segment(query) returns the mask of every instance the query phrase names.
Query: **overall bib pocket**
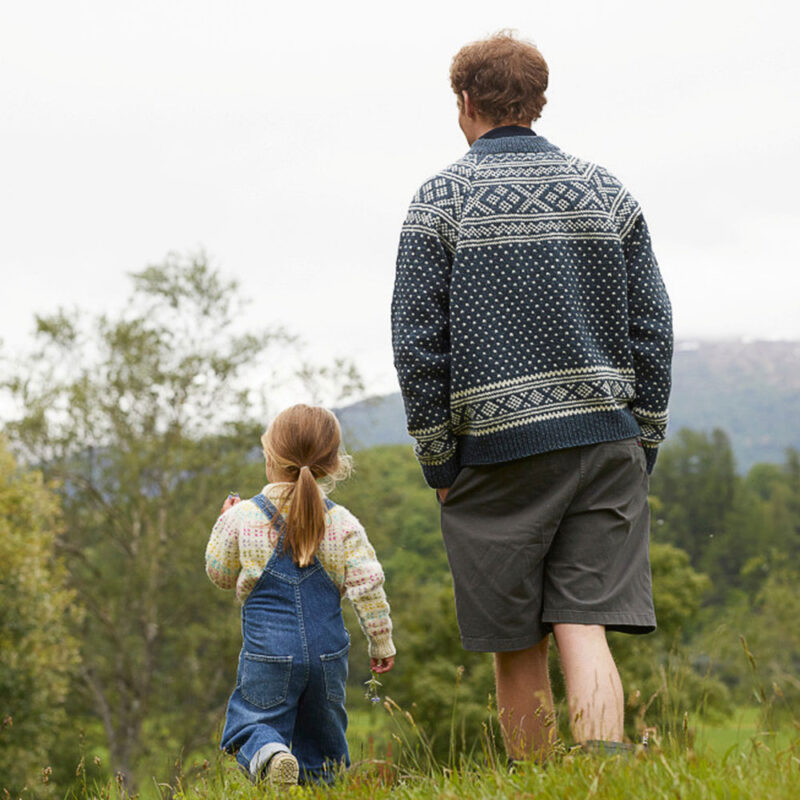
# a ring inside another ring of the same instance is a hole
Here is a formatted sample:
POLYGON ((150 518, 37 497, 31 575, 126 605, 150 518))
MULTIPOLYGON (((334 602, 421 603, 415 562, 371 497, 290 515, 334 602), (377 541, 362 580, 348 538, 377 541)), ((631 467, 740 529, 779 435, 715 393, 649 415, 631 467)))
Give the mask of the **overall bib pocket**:
POLYGON ((246 701, 259 708, 268 709, 281 704, 286 701, 291 676, 292 662, 292 655, 280 656, 256 654, 244 652, 241 664, 241 679, 240 688, 242 696, 246 701))
POLYGON ((331 702, 344 702, 346 681, 348 673, 348 657, 350 646, 349 642, 345 647, 334 653, 320 655, 322 665, 327 699, 331 702))

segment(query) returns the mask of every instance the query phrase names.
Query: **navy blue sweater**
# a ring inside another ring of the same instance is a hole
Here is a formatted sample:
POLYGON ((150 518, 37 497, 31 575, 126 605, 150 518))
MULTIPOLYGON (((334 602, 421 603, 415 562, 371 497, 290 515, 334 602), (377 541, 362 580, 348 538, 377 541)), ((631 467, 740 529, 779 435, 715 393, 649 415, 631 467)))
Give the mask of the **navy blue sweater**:
POLYGON ((670 305, 640 207, 620 182, 603 168, 564 153, 542 137, 521 129, 498 130, 476 141, 466 155, 423 184, 414 197, 401 233, 392 308, 392 327, 395 362, 406 410, 409 433, 417 440, 416 453, 430 487, 450 487, 462 465, 496 463, 568 447, 640 436, 651 472, 666 429, 673 337, 670 305))

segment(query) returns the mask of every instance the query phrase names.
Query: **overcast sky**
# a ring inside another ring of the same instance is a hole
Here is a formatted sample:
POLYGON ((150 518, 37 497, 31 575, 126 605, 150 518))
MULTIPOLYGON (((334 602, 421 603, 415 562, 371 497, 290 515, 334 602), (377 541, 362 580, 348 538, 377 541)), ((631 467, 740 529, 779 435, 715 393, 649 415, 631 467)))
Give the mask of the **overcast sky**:
POLYGON ((388 315, 398 235, 408 202, 421 181, 465 152, 448 78, 449 61, 462 44, 508 26, 537 43, 551 67, 548 103, 534 129, 568 152, 602 164, 620 177, 643 205, 673 304, 678 337, 800 338, 800 278, 797 237, 800 227, 798 93, 800 74, 794 2, 544 2, 491 0, 309 3, 189 0, 26 2, 2 2, 0 21, 0 337, 11 352, 25 346, 34 314, 77 305, 96 312, 121 307, 129 290, 128 272, 161 260, 167 252, 205 248, 217 266, 240 280, 254 300, 245 324, 282 323, 305 338, 318 360, 341 354, 355 357, 373 392, 394 391, 388 315))

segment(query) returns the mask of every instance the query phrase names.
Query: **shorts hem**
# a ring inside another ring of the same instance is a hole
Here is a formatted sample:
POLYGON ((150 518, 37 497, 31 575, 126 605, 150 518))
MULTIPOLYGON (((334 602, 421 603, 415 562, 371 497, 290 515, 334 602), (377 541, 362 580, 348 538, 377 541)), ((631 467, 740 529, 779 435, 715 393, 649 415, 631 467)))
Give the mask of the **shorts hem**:
POLYGON ((635 614, 627 612, 593 611, 562 609, 550 609, 543 612, 542 621, 551 625, 560 623, 591 624, 606 626, 606 630, 636 634, 643 634, 653 632, 656 628, 656 619, 654 613, 635 614))
POLYGON ((552 630, 552 626, 544 622, 539 632, 511 638, 485 637, 462 637, 462 645, 465 650, 479 652, 503 652, 527 649, 537 644, 547 637, 552 630))

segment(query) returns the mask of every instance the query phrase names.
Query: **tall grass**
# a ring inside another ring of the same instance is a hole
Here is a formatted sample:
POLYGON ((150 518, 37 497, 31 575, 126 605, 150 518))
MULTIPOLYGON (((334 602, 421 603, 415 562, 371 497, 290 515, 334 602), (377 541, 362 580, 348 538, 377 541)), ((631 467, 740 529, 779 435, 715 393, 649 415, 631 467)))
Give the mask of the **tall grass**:
MULTIPOLYGON (((744 751, 732 751, 721 757, 692 750, 673 750, 659 746, 640 750, 630 757, 600 757, 573 750, 563 753, 544 767, 531 762, 517 765, 512 773, 501 764, 470 765, 455 769, 440 765, 426 771, 409 769, 381 769, 379 763, 358 763, 331 787, 308 786, 277 790, 268 786, 254 787, 229 760, 220 758, 190 784, 180 778, 173 787, 161 787, 165 795, 180 800, 203 800, 296 797, 332 800, 381 800, 385 798, 420 800, 431 798, 482 800, 489 798, 530 798, 560 800, 564 798, 603 798, 619 800, 630 798, 702 800, 721 798, 740 798, 744 800, 796 800, 800 795, 800 741, 782 749, 772 749, 756 741, 744 751)), ((74 797, 124 800, 125 794, 113 782, 81 793, 74 797)))
MULTIPOLYGON (((384 715, 390 727, 389 739, 377 753, 373 745, 347 772, 342 771, 332 787, 314 785, 278 790, 265 785, 254 787, 230 758, 218 753, 212 759, 194 765, 187 776, 181 769, 173 783, 153 786, 158 796, 180 800, 202 800, 295 797, 335 800, 379 800, 386 798, 417 800, 428 798, 483 800, 490 798, 595 798, 604 799, 650 798, 773 800, 796 800, 800 795, 800 724, 795 723, 793 736, 785 733, 783 746, 765 743, 763 736, 755 736, 741 746, 732 746, 722 753, 695 741, 688 711, 674 711, 675 724, 650 732, 648 746, 639 745, 631 755, 605 757, 587 753, 559 738, 554 743, 552 754, 544 766, 533 761, 507 765, 491 701, 487 706, 487 718, 479 741, 465 743, 460 736, 457 710, 458 684, 454 693, 450 749, 447 761, 437 760, 429 738, 410 712, 388 698, 375 711, 384 715)), ((71 799, 131 800, 118 782, 88 785, 85 781, 68 795, 71 799)))
MULTIPOLYGON (((686 697, 683 685, 690 668, 684 659, 667 660, 660 668, 660 687, 648 697, 629 700, 629 714, 634 714, 640 742, 630 755, 605 757, 583 751, 562 734, 555 719, 549 720, 553 738, 551 751, 544 765, 534 761, 518 763, 509 770, 499 730, 498 714, 490 695, 480 734, 469 739, 459 709, 462 690, 460 670, 456 672, 449 723, 449 745, 445 758, 411 711, 385 696, 382 705, 366 704, 367 712, 384 720, 383 737, 376 739, 370 732, 368 741, 352 748, 359 756, 349 771, 339 773, 333 786, 307 786, 278 791, 266 786, 254 787, 232 759, 214 750, 186 765, 178 762, 171 782, 142 785, 139 794, 129 795, 120 780, 90 780, 90 760, 82 759, 76 770, 76 782, 66 796, 70 800, 118 800, 147 799, 204 800, 285 797, 290 796, 336 800, 451 798, 482 800, 486 798, 693 798, 751 798, 755 800, 797 800, 800 796, 800 722, 796 717, 776 728, 773 706, 783 698, 779 685, 764 686, 755 658, 742 638, 742 650, 750 665, 756 706, 749 711, 757 726, 749 737, 719 749, 708 736, 695 736, 703 706, 690 710, 681 705, 686 697), (658 718, 659 725, 648 725, 648 718, 658 718)), ((26 798, 40 796, 34 786, 24 793, 26 798)), ((50 776, 45 768, 42 775, 42 790, 50 776)), ((11 800, 11 794, 0 795, 0 800, 11 800)))

